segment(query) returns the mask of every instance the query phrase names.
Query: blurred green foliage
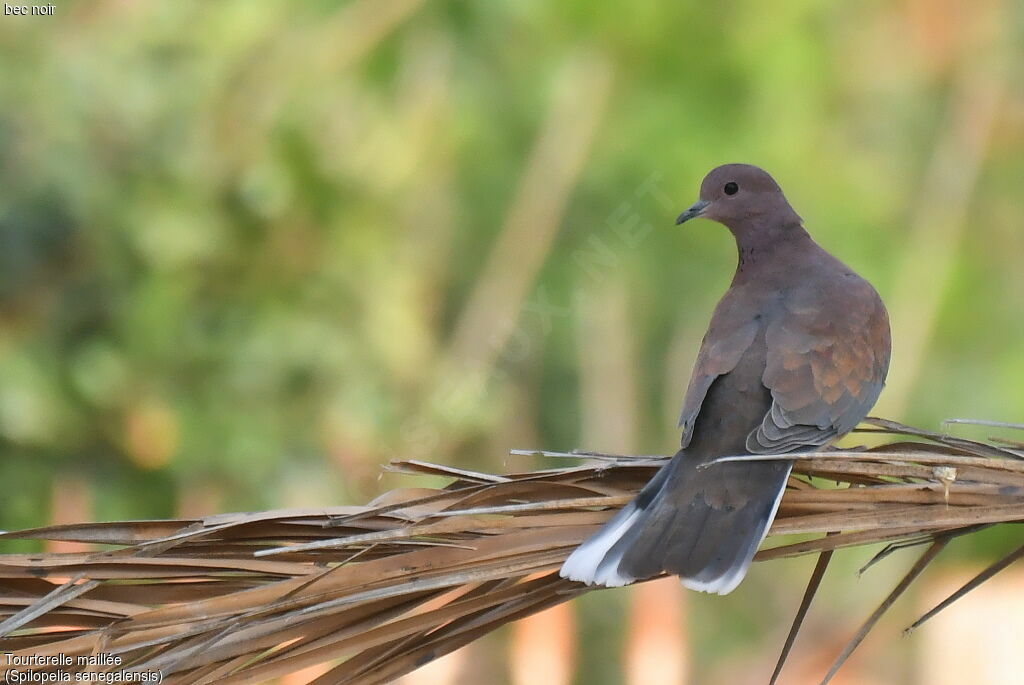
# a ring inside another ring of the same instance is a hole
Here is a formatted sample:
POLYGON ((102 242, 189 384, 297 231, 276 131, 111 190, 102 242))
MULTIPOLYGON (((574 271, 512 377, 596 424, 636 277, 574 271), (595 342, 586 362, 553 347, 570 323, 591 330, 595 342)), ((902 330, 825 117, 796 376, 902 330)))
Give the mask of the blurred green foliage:
POLYGON ((51 481, 64 473, 91 487, 97 517, 170 517, 188 492, 210 492, 218 509, 340 503, 373 497, 379 463, 399 455, 499 469, 509 446, 602 447, 584 427, 590 392, 620 393, 614 378, 633 379, 634 450, 664 452, 674 448, 674 421, 694 350, 735 262, 728 232, 705 222, 674 231, 672 218, 694 200, 702 174, 719 162, 750 161, 772 170, 817 239, 877 285, 890 307, 896 341, 921 339, 893 359, 894 373, 907 368, 906 398, 883 407, 890 417, 927 426, 952 415, 1019 421, 1024 415, 1024 230, 1023 11, 1019 3, 758 2, 684 3, 397 1, 68 1, 51 17, 0 17, 0 478, 9 494, 0 501, 0 528, 46 524, 51 481), (592 122, 593 136, 579 135, 580 171, 557 169, 564 134, 548 141, 555 162, 536 164, 538 178, 562 179, 566 191, 541 182, 534 196, 519 190, 548 129, 571 133, 576 120, 592 122), (520 281, 526 293, 493 316, 495 339, 474 335, 465 317, 475 292, 511 293, 520 281), (554 232, 533 260, 524 241, 493 252, 521 209, 526 237, 547 202, 553 207, 554 232), (586 350, 610 344, 609 334, 633 352, 606 384, 581 378, 586 350), (596 338, 583 333, 607 297, 622 303, 623 318, 596 338), (950 254, 921 251, 913 226, 930 231, 932 205, 949 223, 935 238, 950 254))

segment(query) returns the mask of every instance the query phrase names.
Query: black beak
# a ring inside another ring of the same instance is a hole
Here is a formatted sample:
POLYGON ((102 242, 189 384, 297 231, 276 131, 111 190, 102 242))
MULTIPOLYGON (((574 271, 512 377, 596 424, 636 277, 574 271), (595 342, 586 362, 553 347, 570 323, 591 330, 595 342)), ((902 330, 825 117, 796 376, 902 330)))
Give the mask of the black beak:
POLYGON ((679 215, 675 223, 679 225, 691 219, 701 216, 710 203, 709 201, 704 200, 700 200, 688 209, 679 215))

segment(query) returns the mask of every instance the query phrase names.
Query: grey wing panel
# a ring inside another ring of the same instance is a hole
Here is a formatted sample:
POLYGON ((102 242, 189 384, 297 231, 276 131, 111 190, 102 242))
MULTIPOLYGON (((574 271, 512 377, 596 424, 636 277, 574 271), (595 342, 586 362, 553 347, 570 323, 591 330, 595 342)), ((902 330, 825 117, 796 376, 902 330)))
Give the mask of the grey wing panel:
POLYGON ((742 324, 732 327, 725 333, 720 333, 714 322, 705 337, 695 365, 687 391, 678 425, 682 428, 681 447, 685 447, 691 442, 694 423, 710 387, 716 378, 733 370, 736 366, 757 335, 760 325, 756 319, 749 319, 742 324))

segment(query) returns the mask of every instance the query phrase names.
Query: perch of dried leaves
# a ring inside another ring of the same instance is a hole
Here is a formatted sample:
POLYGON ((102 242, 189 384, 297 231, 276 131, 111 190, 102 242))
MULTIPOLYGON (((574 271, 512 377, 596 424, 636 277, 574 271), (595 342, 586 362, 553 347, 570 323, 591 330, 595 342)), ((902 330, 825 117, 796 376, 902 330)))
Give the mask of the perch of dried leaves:
MULTIPOLYGON (((315 683, 383 683, 470 642, 504 624, 585 593, 589 589, 557 577, 557 569, 570 551, 628 501, 661 463, 661 457, 622 457, 589 453, 565 468, 510 475, 483 474, 414 461, 393 462, 391 470, 453 478, 444 489, 409 488, 390 492, 366 506, 219 515, 197 520, 135 521, 65 525, 3 534, 2 538, 61 540, 95 543, 97 552, 0 555, 0 650, 30 655, 119 654, 124 664, 110 669, 159 670, 170 683, 255 683, 326 661, 334 666, 315 683)), ((833 549, 889 541, 880 556, 900 547, 928 544, 926 552, 840 655, 826 682, 878 618, 952 537, 994 524, 1024 521, 1024 443, 1005 441, 975 442, 871 418, 863 430, 893 434, 895 442, 876 448, 800 456, 771 536, 803 535, 759 551, 758 560, 818 552, 819 561, 776 671, 776 677, 833 549)), ((1024 547, 986 570, 935 610, 939 609, 1024 555, 1024 547)))

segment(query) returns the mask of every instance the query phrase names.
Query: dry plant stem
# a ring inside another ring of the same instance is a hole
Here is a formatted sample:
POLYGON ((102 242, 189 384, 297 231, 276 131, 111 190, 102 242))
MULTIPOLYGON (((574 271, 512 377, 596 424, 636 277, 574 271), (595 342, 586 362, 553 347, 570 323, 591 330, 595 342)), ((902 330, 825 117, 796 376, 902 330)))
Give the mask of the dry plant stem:
MULTIPOLYGON (((160 669, 167 683, 259 683, 318 664, 334 662, 321 683, 385 683, 516 619, 592 590, 557 577, 557 569, 574 547, 600 527, 651 478, 663 459, 602 456, 556 469, 496 475, 414 461, 395 462, 390 469, 414 476, 448 476, 453 482, 442 490, 414 487, 387 492, 369 505, 226 514, 201 519, 71 524, 2 534, 0 539, 65 540, 103 546, 87 553, 0 555, 0 647, 19 654, 79 656, 105 651, 122 657, 131 669, 160 669)), ((872 418, 872 429, 901 437, 880 448, 799 460, 770 535, 775 546, 759 551, 758 560, 812 553, 822 555, 783 652, 789 654, 829 555, 838 548, 883 542, 898 547, 970 532, 984 526, 1024 520, 1024 471, 1018 457, 995 443, 977 443, 872 418), (781 537, 793 533, 813 536, 795 541, 781 537)), ((1023 555, 1022 551, 1001 561, 947 601, 944 606, 1023 555)), ((910 573, 892 599, 914 578, 910 573)), ((854 642, 874 625, 874 616, 854 642)))
POLYGON ((768 685, 774 685, 782 671, 803 622, 831 559, 834 550, 827 550, 820 554, 817 561, 798 609, 775 667, 768 685))
POLYGON ((1018 430, 1024 430, 1024 424, 998 421, 963 418, 951 418, 943 420, 943 424, 961 424, 982 426, 993 427, 1006 428, 1018 430))
MULTIPOLYGON (((900 550, 931 543, 935 539, 930 535, 922 535, 916 538, 910 538, 889 544, 875 555, 856 572, 858 577, 864 574, 867 570, 893 553, 900 550)), ((990 526, 987 525, 980 525, 967 527, 947 534, 950 538, 956 537, 978 531, 990 526)))
POLYGON ((1024 558, 1024 545, 990 566, 952 594, 905 629, 904 634, 908 634, 960 598, 1012 564, 1024 558))
POLYGON ((919 575, 925 568, 949 542, 949 538, 941 538, 935 540, 929 548, 925 551, 900 582, 865 622, 839 655, 822 681, 820 685, 826 685, 833 677, 882 616, 919 575))
POLYGON ((23 625, 35 619, 77 597, 93 589, 100 583, 96 580, 90 580, 79 583, 82 578, 81 572, 39 600, 0 623, 0 637, 6 636, 23 625))

